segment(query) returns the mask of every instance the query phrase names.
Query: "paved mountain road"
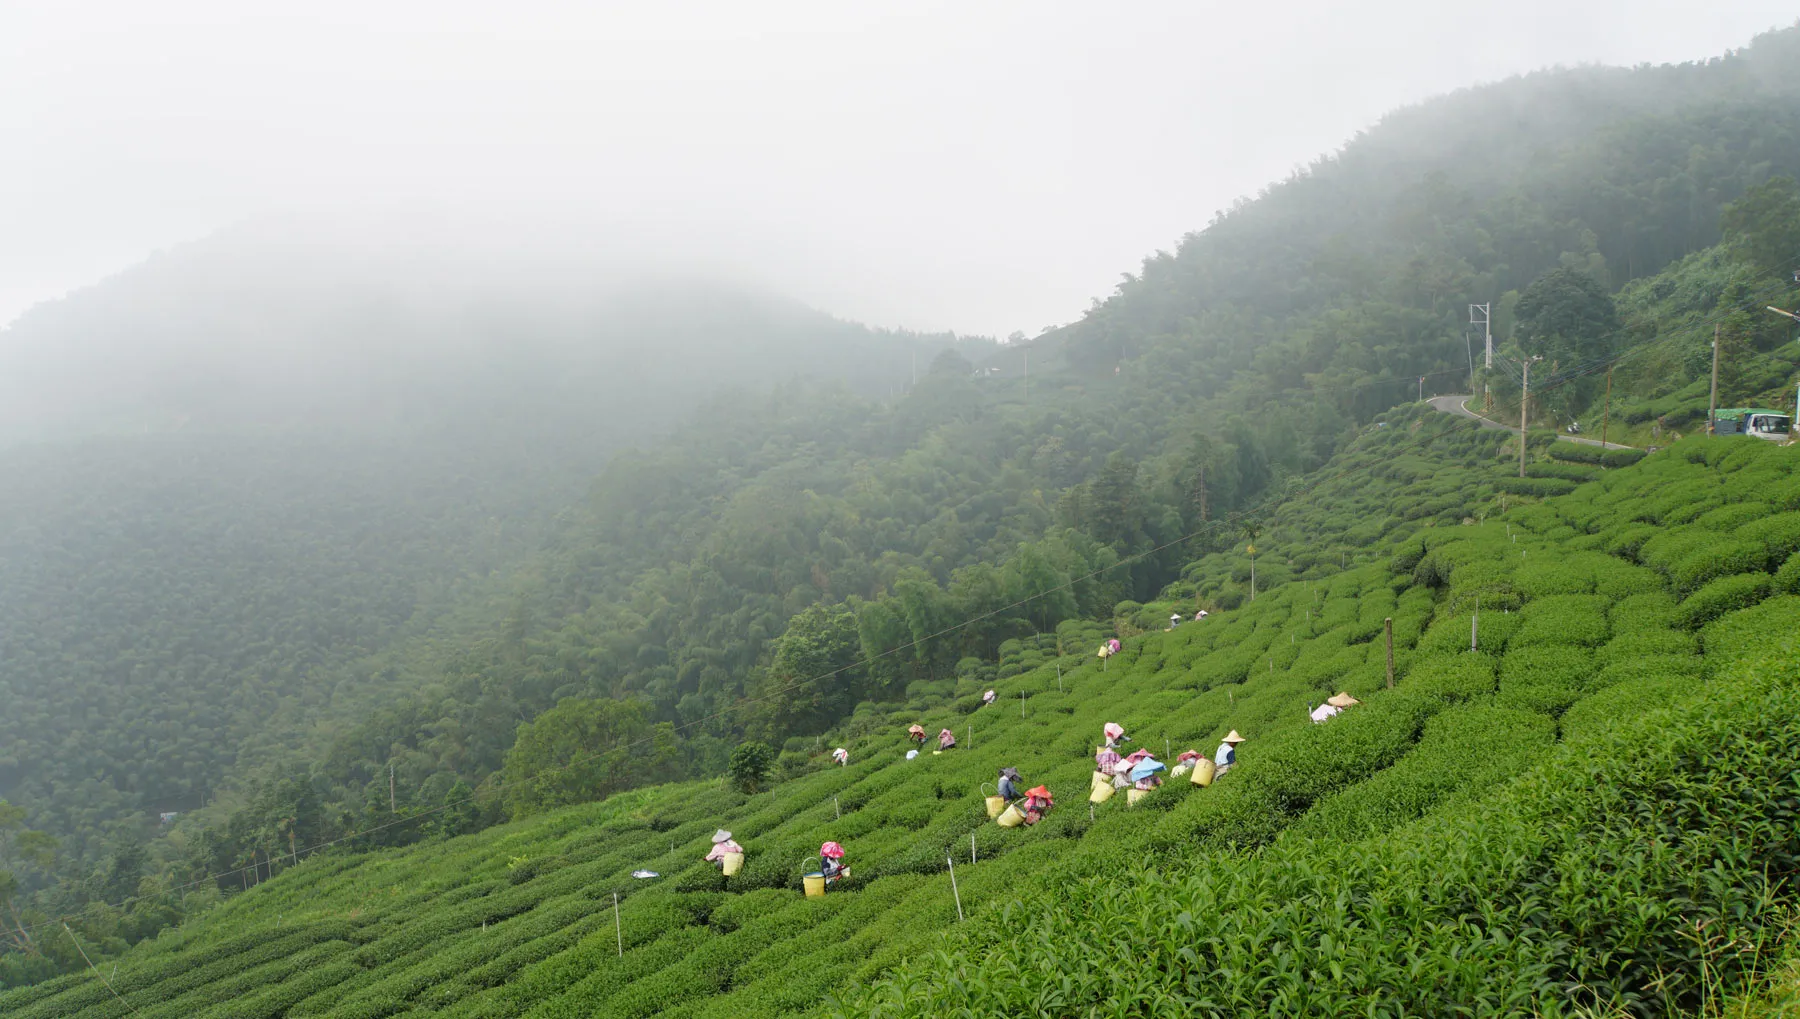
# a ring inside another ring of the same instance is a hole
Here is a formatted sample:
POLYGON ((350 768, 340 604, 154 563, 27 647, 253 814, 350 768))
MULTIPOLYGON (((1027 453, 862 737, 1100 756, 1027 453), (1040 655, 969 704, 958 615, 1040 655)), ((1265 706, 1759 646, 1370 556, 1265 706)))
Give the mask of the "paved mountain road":
MULTIPOLYGON (((1477 421, 1485 427, 1513 431, 1518 430, 1481 416, 1469 410, 1465 404, 1472 396, 1459 394, 1433 397, 1428 402, 1436 411, 1465 417, 1477 421)), ((1590 438, 1559 433, 1559 439, 1585 445, 1600 446, 1609 449, 1619 449, 1636 448, 1616 443, 1606 442, 1590 438)))

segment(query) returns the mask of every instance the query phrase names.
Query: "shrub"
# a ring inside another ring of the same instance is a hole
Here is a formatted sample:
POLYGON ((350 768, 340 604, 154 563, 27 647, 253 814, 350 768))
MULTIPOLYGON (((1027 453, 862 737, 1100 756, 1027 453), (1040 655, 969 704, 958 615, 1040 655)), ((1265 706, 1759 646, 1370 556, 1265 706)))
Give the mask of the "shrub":
POLYGON ((1508 642, 1509 650, 1540 644, 1563 644, 1595 646, 1605 643, 1610 636, 1610 628, 1607 618, 1608 600, 1599 596, 1577 595, 1562 595, 1539 599, 1528 604, 1521 613, 1525 620, 1508 642))
POLYGON ((741 791, 754 792, 766 781, 774 762, 774 754, 767 744, 757 741, 748 741, 733 749, 728 766, 728 772, 741 791))
POLYGON ((1513 494, 1546 498, 1568 494, 1576 488, 1575 482, 1553 478, 1515 477, 1502 476, 1494 480, 1495 489, 1513 494))
POLYGON ((1680 697, 1698 689, 1704 681, 1692 675, 1659 671, 1644 671, 1584 698, 1569 708, 1559 720, 1563 739, 1572 741, 1589 738, 1630 721, 1640 714, 1664 708, 1680 697))
POLYGON ((1452 704, 1485 698, 1495 692, 1495 659, 1484 653, 1465 653, 1430 657, 1412 666, 1405 675, 1403 688, 1417 696, 1435 698, 1452 704))
POLYGON ((1774 579, 1773 587, 1776 592, 1787 594, 1800 594, 1800 552, 1790 555, 1778 570, 1774 579))
POLYGON ((1762 549, 1752 543, 1728 538, 1722 538, 1692 551, 1678 562, 1669 571, 1670 586, 1679 594, 1692 593, 1714 579, 1755 570, 1763 559, 1762 549))
POLYGON ((1672 596, 1663 592, 1655 592, 1624 598, 1612 605, 1608 614, 1612 629, 1617 634, 1666 632, 1673 625, 1676 612, 1676 603, 1672 596))
POLYGON ((1344 846, 1293 838, 1253 856, 1209 855, 1187 872, 1138 871, 1118 879, 1067 883, 1008 910, 945 951, 932 953, 841 1003, 833 1016, 1026 1015, 1037 1001, 1055 1001, 1055 1014, 1318 1015, 1570 1014, 1575 1008, 1667 1015, 1697 1008, 1710 988, 1702 973, 1726 988, 1738 987, 1757 963, 1758 955, 1708 950, 1719 944, 1761 945, 1780 933, 1795 892, 1780 878, 1800 863, 1790 779, 1800 765, 1800 733, 1788 722, 1800 709, 1793 664, 1781 662, 1782 678, 1700 703, 1688 697, 1647 724, 1623 725, 1564 746, 1548 761, 1502 791, 1383 838, 1344 846), (1094 931, 1141 931, 1124 948, 1094 931), (1706 917, 1715 943, 1691 937, 1695 917, 1706 917), (1280 931, 1280 951, 1270 950, 1271 931, 1280 931))
POLYGON ((1584 696, 1586 679, 1594 672, 1594 653, 1585 647, 1551 645, 1516 649, 1506 655, 1501 664, 1496 702, 1499 707, 1518 708, 1555 716, 1584 696))
POLYGON ((1766 573, 1752 573, 1718 578, 1683 600, 1677 611, 1676 624, 1688 629, 1695 629, 1726 613, 1754 605, 1770 595, 1773 581, 1766 573))
POLYGON ((1526 477, 1531 478, 1547 478, 1579 483, 1584 483, 1600 477, 1601 471, 1598 467, 1572 463, 1567 463, 1551 461, 1531 463, 1526 466, 1526 477))
POLYGON ((1800 512, 1784 512, 1755 519, 1745 523, 1736 530, 1734 537, 1759 547, 1761 551, 1754 564, 1756 570, 1774 571, 1800 549, 1800 512))
POLYGON ((1600 465, 1611 468, 1630 466, 1640 460, 1646 455, 1643 450, 1635 449, 1611 450, 1585 444, 1559 442, 1549 448, 1549 455, 1554 459, 1569 462, 1600 465))
POLYGON ((1464 790, 1479 791, 1525 769, 1555 741, 1555 723, 1538 714, 1476 705, 1447 710, 1427 721, 1419 744, 1396 763, 1371 778, 1322 800, 1288 830, 1284 838, 1328 838, 1347 842, 1379 835, 1419 816, 1452 794, 1464 790))

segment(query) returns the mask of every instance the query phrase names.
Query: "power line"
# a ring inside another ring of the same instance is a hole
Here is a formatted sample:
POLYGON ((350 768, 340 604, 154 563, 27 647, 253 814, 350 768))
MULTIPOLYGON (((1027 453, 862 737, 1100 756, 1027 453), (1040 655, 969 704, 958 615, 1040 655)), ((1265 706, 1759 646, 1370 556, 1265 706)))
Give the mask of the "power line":
POLYGON ((62 926, 88 967, 110 992, 135 1015, 143 1015, 138 1009, 120 995, 107 978, 99 972, 70 928, 64 922, 62 926))

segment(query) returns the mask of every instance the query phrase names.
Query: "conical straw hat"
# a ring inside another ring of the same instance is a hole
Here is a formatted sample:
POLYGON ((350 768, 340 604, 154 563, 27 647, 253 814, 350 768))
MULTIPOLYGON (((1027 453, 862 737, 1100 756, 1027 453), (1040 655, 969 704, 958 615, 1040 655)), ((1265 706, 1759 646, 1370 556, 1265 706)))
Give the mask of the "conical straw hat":
POLYGON ((1361 702, 1346 692, 1339 692, 1339 693, 1327 699, 1326 703, 1336 707, 1343 708, 1359 704, 1361 702))
POLYGON ((731 840, 733 834, 728 831, 723 829, 718 829, 712 837, 711 841, 715 844, 722 843, 731 840))
POLYGON ((1237 730, 1233 729, 1223 738, 1223 742, 1230 743, 1239 743, 1245 741, 1245 738, 1240 735, 1237 730))

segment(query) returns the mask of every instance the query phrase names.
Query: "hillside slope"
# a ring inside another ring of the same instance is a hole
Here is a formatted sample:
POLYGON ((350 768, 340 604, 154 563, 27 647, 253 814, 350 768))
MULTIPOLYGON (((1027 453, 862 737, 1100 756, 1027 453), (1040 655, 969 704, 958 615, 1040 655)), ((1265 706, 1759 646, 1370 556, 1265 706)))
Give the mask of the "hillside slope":
MULTIPOLYGON (((1795 452, 1745 440, 1691 440, 1634 466, 1601 472, 1576 492, 1480 518, 1502 494, 1504 436, 1421 409, 1364 433, 1351 452, 1367 459, 1285 509, 1272 531, 1301 547, 1343 522, 1333 496, 1402 461, 1449 468, 1474 523, 1394 522, 1367 544, 1393 552, 1341 570, 1321 563, 1232 612, 1127 640, 1125 653, 1103 664, 1089 656, 1099 632, 1070 623, 1061 633, 1066 654, 999 680, 997 706, 981 708, 974 684, 948 705, 861 717, 770 791, 749 797, 710 782, 654 788, 401 852, 311 858, 122 959, 110 992, 87 974, 0 995, 7 1015, 218 1015, 715 1016, 812 1012, 829 993, 845 1015, 1080 1014, 1103 1003, 1133 1015, 1237 1014, 1241 1009, 1389 1014, 1566 1012, 1574 985, 1595 1003, 1647 1013, 1696 1002, 1699 950, 1729 984, 1745 960, 1685 940, 1692 922, 1729 915, 1732 937, 1766 940, 1792 891, 1765 878, 1796 855, 1777 801, 1800 753, 1784 723, 1800 677, 1780 657, 1800 580, 1800 477, 1795 452), (1239 767, 1210 790, 1172 782, 1136 807, 1082 802, 1101 722, 1118 720, 1148 748, 1209 748, 1227 728, 1245 732, 1239 767), (1058 793, 1059 808, 1033 829, 1001 830, 983 816, 978 786, 1007 764, 1058 793), (856 879, 818 902, 800 897, 797 878, 826 838, 847 846, 856 879), (699 861, 712 829, 730 827, 751 851, 744 874, 727 881, 699 861), (902 728, 915 720, 968 733, 961 749, 905 761, 902 728), (1306 703, 1345 687, 1366 703, 1326 725, 1307 724, 1306 703), (1381 633, 1393 619, 1397 685, 1385 690, 1381 633), (1468 651, 1474 596, 1480 595, 1479 653, 1468 651), (834 739, 851 751, 847 768, 822 755, 834 739), (1706 756, 1718 755, 1736 780, 1717 783, 1706 756)), ((1421 502, 1431 478, 1387 474, 1396 510, 1421 502)))

